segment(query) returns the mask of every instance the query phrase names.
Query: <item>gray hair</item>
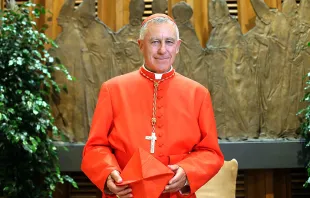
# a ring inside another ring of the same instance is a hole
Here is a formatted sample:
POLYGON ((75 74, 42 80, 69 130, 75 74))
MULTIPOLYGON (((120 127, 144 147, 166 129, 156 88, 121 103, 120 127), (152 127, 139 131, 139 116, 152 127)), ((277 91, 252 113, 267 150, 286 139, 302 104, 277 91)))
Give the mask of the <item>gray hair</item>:
POLYGON ((169 23, 174 25, 176 33, 177 39, 178 41, 179 39, 179 30, 177 26, 174 22, 167 18, 161 17, 157 17, 148 21, 141 27, 140 32, 139 40, 143 40, 147 31, 148 25, 149 23, 158 24, 169 23))

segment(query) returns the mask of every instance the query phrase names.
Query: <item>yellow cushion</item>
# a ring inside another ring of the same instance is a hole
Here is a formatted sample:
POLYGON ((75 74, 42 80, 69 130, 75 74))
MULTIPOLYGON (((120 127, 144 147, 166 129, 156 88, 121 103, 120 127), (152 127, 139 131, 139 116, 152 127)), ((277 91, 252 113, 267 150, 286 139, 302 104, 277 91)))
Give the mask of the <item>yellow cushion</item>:
POLYGON ((237 160, 233 159, 229 161, 225 161, 223 166, 217 174, 207 183, 199 189, 196 193, 197 198, 235 198, 236 188, 236 182, 238 170, 238 165, 237 160))

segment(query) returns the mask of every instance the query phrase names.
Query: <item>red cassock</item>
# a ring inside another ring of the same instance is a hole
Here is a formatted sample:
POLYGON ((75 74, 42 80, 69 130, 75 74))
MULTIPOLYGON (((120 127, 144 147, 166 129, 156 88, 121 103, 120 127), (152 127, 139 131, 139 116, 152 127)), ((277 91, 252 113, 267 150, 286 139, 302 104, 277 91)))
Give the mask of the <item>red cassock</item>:
MULTIPOLYGON (((162 75, 161 79, 166 79, 159 83, 156 99, 156 131, 155 152, 151 155, 166 166, 176 164, 183 168, 187 176, 191 191, 191 195, 181 195, 179 192, 167 194, 161 194, 160 198, 195 197, 195 192, 215 175, 223 165, 224 161, 223 155, 218 144, 216 125, 209 91, 202 85, 177 73, 174 69, 162 75)), ((103 191, 106 179, 113 170, 122 171, 135 152, 140 149, 150 152, 150 141, 145 138, 153 133, 151 121, 153 112, 154 88, 155 74, 141 67, 139 71, 135 71, 128 74, 116 77, 106 82, 102 85, 94 115, 88 141, 85 144, 81 169, 98 188, 103 191)))

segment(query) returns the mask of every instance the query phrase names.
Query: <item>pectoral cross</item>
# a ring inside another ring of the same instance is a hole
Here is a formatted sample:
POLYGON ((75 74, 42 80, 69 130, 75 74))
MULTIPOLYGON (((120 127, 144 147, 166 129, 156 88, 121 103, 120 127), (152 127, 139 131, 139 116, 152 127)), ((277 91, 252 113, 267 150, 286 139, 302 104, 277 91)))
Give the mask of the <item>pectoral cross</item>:
POLYGON ((150 140, 151 142, 150 149, 150 153, 154 153, 155 151, 155 142, 157 139, 155 132, 154 133, 153 131, 151 136, 146 136, 145 138, 146 140, 150 140))

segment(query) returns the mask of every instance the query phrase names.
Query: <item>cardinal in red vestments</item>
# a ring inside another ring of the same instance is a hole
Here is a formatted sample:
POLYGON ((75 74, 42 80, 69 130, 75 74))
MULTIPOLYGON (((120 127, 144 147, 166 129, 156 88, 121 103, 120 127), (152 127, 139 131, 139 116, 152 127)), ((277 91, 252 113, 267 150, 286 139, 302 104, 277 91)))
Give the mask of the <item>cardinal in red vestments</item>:
MULTIPOLYGON (((103 83, 100 92, 92 123, 89 137, 84 148, 81 169, 89 178, 103 193, 103 197, 136 197, 130 185, 120 185, 123 181, 121 175, 122 171, 135 152, 139 149, 146 151, 164 165, 172 171, 172 176, 163 187, 160 198, 169 198, 186 197, 195 198, 195 192, 215 175, 223 165, 224 159, 218 143, 216 125, 209 91, 202 85, 177 73, 173 68, 173 64, 181 43, 178 30, 174 20, 164 14, 154 14, 144 20, 141 26, 140 37, 138 41, 139 46, 144 56, 144 65, 137 71, 113 78, 103 83)), ((157 169, 155 165, 149 169, 157 169)))

